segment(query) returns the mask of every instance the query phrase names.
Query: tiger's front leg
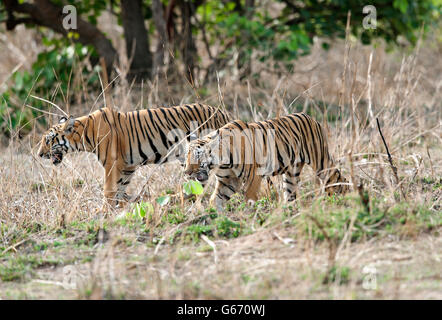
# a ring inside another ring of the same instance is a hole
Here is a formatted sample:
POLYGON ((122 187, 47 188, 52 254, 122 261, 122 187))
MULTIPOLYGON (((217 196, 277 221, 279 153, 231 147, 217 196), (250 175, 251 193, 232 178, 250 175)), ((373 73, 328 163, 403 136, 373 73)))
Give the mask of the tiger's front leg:
POLYGON ((110 165, 105 167, 104 188, 104 194, 108 204, 112 207, 116 207, 118 205, 123 206, 130 198, 125 191, 135 170, 135 167, 126 167, 122 168, 115 164, 112 166, 110 165))
POLYGON ((107 203, 111 208, 115 207, 117 203, 116 199, 117 187, 117 182, 119 178, 120 174, 120 173, 117 167, 109 165, 105 167, 104 184, 104 195, 107 203))
POLYGON ((295 201, 297 197, 298 187, 300 180, 300 175, 302 170, 304 166, 304 163, 300 162, 293 167, 288 169, 284 176, 283 183, 284 181, 284 189, 285 199, 287 202, 291 202, 295 201))
POLYGON ((252 178, 252 179, 247 185, 245 196, 245 200, 247 201, 247 204, 252 205, 258 200, 258 195, 260 188, 262 179, 262 175, 257 175, 255 174, 252 178))
POLYGON ((236 177, 229 177, 227 173, 222 176, 216 175, 217 180, 214 192, 210 199, 210 204, 215 206, 218 212, 224 211, 224 206, 225 202, 229 200, 233 194, 238 192, 239 188, 239 179, 236 177))

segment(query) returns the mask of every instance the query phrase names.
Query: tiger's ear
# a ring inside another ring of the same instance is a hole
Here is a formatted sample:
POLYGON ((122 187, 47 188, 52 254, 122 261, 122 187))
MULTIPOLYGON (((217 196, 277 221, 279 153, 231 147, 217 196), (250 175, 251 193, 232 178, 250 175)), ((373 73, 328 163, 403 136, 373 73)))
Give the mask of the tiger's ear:
POLYGON ((67 134, 69 134, 73 132, 75 120, 73 117, 68 117, 70 118, 66 120, 63 122, 67 122, 65 126, 64 131, 67 134))
POLYGON ((60 118, 59 123, 60 124, 65 123, 68 119, 67 118, 63 116, 63 117, 60 118))

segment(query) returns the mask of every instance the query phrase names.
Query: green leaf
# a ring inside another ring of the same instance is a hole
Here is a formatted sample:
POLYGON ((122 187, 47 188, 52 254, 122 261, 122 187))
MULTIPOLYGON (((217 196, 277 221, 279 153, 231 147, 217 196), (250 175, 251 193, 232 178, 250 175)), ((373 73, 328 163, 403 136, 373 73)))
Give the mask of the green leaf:
POLYGON ((133 214, 142 218, 146 217, 146 215, 148 215, 153 214, 154 210, 153 206, 151 203, 147 202, 143 202, 135 204, 135 207, 133 211, 133 214))
POLYGON ((406 0, 394 0, 393 5, 394 8, 398 8, 402 13, 406 13, 408 8, 408 1, 406 0))
POLYGON ((16 73, 15 76, 15 86, 17 91, 21 90, 23 87, 23 74, 21 73, 16 73))
POLYGON ((192 180, 183 184, 183 187, 184 191, 187 195, 191 195, 191 194, 195 195, 199 195, 203 193, 203 187, 200 182, 192 180))
POLYGON ((164 206, 168 204, 170 200, 170 196, 161 196, 156 199, 156 201, 160 206, 164 206))

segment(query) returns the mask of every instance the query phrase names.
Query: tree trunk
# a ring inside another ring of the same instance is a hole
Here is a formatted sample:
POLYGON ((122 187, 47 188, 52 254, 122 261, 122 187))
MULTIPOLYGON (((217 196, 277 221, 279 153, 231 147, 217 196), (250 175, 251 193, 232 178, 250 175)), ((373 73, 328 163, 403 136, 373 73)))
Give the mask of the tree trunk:
MULTIPOLYGON (((251 57, 245 53, 244 49, 240 49, 238 57, 237 66, 240 73, 240 80, 244 80, 250 76, 252 67, 251 64, 251 57)), ((244 12, 245 16, 248 20, 252 19, 254 12, 254 6, 255 0, 245 0, 244 12)), ((242 33, 241 43, 243 43, 243 48, 249 47, 245 44, 249 41, 250 35, 247 30, 242 33)))
POLYGON ((185 69, 185 76, 193 85, 194 81, 194 69, 195 67, 194 62, 194 58, 197 54, 197 52, 192 33, 191 17, 193 16, 192 4, 188 1, 181 0, 179 4, 180 6, 182 22, 182 47, 183 61, 185 69))
MULTIPOLYGON (((63 18, 62 8, 55 5, 50 0, 34 0, 34 3, 25 3, 19 4, 17 0, 4 0, 5 8, 8 13, 8 18, 6 22, 7 30, 13 30, 16 25, 23 23, 33 24, 47 27, 66 36, 70 30, 63 29, 63 18), (14 12, 29 15, 23 18, 14 18, 14 12)), ((117 56, 117 52, 112 45, 111 41, 95 26, 77 16, 77 29, 72 31, 78 32, 79 37, 77 41, 85 45, 92 45, 100 56, 104 59, 109 77, 112 70, 112 66, 117 56)))
POLYGON ((142 5, 141 0, 121 0, 121 16, 126 44, 126 49, 128 57, 131 61, 130 69, 128 75, 129 80, 137 79, 135 81, 140 81, 151 76, 152 68, 152 57, 149 46, 149 41, 147 31, 144 23, 144 19, 142 11, 142 5))
POLYGON ((168 44, 167 27, 162 4, 160 0, 152 0, 152 5, 153 17, 158 37, 158 41, 156 51, 154 57, 154 67, 153 69, 155 74, 160 73, 165 63, 165 58, 168 54, 168 44))

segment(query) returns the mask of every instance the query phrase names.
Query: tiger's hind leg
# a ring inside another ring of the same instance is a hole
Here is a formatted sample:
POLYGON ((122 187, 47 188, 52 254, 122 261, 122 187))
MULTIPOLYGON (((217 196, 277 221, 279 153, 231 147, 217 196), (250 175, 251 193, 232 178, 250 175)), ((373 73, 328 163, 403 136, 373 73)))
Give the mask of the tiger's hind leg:
POLYGON ((229 200, 234 193, 238 192, 240 183, 239 179, 235 176, 231 177, 224 175, 222 177, 217 175, 216 184, 215 189, 210 199, 211 205, 215 205, 216 209, 220 212, 222 212, 224 208, 224 203, 229 200))
POLYGON ((284 188, 285 198, 287 202, 291 202, 296 200, 297 195, 296 194, 298 189, 298 185, 300 181, 300 175, 303 168, 304 164, 303 162, 298 162, 295 166, 289 169, 284 175, 284 188))

